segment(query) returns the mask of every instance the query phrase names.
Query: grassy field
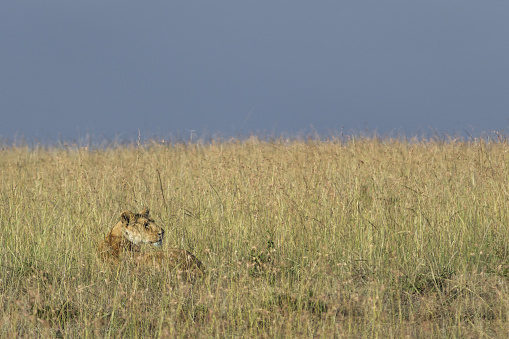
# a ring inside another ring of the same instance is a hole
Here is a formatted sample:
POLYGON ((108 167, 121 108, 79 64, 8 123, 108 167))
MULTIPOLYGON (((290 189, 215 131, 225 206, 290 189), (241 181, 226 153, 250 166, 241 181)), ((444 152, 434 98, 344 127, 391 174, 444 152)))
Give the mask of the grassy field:
POLYGON ((165 145, 150 143, 109 149, 4 147, 0 152, 0 337, 126 337, 324 337, 428 337, 505 337, 509 330, 509 146, 506 141, 414 141, 366 139, 351 139, 346 142, 306 141, 261 141, 255 138, 242 141, 165 145), (207 267, 206 277, 193 283, 184 281, 173 271, 142 270, 126 265, 112 267, 98 260, 95 248, 126 209, 138 212, 145 206, 149 206, 154 220, 167 231, 163 251, 175 247, 191 250, 207 267))

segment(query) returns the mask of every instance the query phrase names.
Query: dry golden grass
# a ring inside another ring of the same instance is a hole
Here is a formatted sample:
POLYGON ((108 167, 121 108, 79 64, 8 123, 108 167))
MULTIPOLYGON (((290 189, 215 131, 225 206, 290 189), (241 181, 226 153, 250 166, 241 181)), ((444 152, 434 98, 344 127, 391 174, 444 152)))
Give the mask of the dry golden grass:
POLYGON ((509 146, 504 140, 467 142, 410 142, 398 140, 358 139, 347 142, 291 141, 264 142, 255 139, 205 144, 148 145, 105 149, 4 147, 0 152, 0 337, 294 337, 504 337, 509 330, 509 233, 508 228, 509 146), (163 251, 176 246, 193 252, 207 267, 207 275, 191 284, 170 270, 152 271, 124 265, 114 269, 97 259, 96 247, 124 210, 138 210, 149 205, 153 219, 167 231, 163 251))

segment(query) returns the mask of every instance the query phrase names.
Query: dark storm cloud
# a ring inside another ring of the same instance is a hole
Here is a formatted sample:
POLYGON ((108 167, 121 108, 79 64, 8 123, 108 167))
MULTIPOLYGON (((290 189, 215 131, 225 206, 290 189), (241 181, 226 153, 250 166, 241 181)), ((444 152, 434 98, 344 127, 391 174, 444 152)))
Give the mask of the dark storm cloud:
POLYGON ((400 129, 410 132, 430 128, 447 131, 472 127, 488 130, 505 130, 508 122, 509 96, 509 25, 506 17, 509 7, 507 2, 441 1, 412 2, 406 1, 326 1, 322 2, 276 1, 155 2, 107 1, 68 2, 60 1, 7 1, 0 12, 0 116, 0 135, 10 138, 16 134, 46 138, 64 137, 77 138, 89 132, 110 137, 135 135, 139 129, 157 134, 220 132, 227 134, 254 131, 298 132, 313 126, 320 131, 367 127, 384 131, 400 129))

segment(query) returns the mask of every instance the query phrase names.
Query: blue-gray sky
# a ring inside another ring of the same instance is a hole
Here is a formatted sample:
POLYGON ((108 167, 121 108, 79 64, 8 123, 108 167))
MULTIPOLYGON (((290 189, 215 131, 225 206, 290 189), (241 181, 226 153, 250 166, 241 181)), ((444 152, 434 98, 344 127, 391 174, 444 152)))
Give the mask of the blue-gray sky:
POLYGON ((121 0, 51 1, 6 0, 0 7, 0 137, 11 139, 15 136, 43 139, 82 138, 88 133, 96 137, 131 138, 141 132, 163 136, 179 133, 184 136, 192 130, 198 135, 250 133, 298 133, 314 127, 318 132, 368 129, 386 133, 396 130, 411 133, 433 129, 449 133, 465 130, 506 131, 509 124, 509 1, 428 0, 424 1, 297 1, 141 1, 121 0))

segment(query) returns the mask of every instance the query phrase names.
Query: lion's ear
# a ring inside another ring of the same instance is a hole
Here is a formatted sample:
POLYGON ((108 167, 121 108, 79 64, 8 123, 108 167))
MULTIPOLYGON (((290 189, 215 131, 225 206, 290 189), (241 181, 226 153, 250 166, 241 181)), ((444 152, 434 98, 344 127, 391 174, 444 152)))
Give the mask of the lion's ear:
POLYGON ((131 219, 132 218, 134 214, 130 211, 125 211, 121 214, 121 218, 122 223, 127 224, 128 224, 131 219))
POLYGON ((150 211, 148 207, 146 207, 142 210, 141 214, 142 216, 147 217, 149 216, 150 211))

